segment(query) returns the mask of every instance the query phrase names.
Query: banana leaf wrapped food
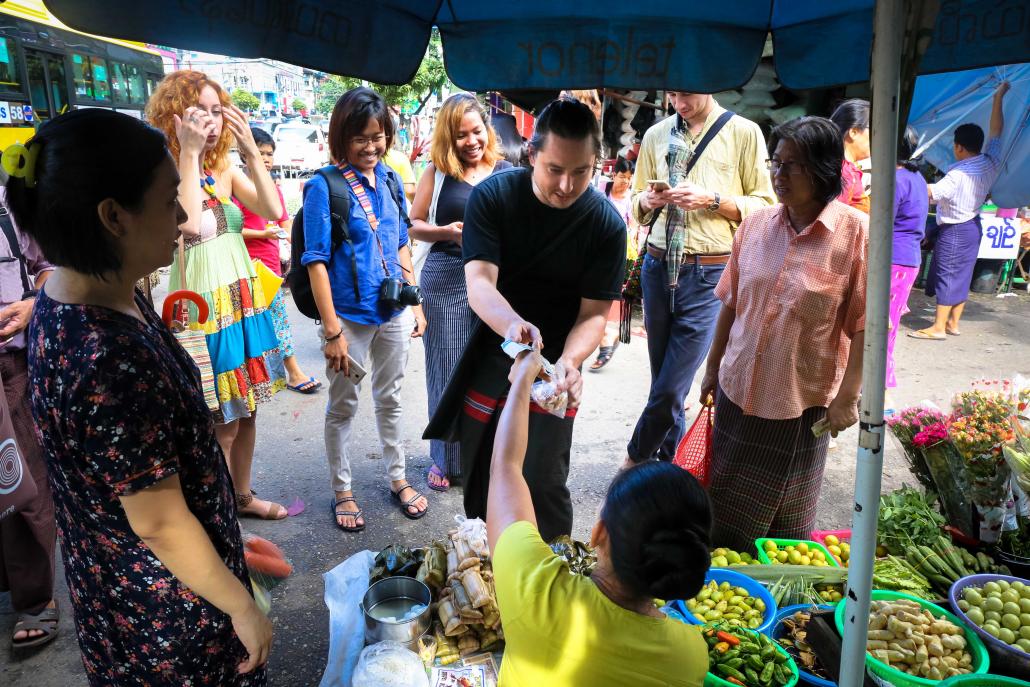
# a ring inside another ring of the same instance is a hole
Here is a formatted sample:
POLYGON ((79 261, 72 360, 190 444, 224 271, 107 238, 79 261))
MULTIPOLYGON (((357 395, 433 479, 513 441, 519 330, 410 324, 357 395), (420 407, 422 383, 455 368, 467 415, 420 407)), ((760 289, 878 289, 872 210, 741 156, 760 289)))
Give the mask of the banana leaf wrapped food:
POLYGON ((550 542, 550 547, 554 553, 565 560, 573 573, 589 577, 597 561, 596 554, 589 546, 566 535, 561 535, 550 542))
POLYGON ((493 597, 490 592, 490 589, 480 573, 480 568, 476 567, 465 570, 461 573, 460 578, 461 583, 468 595, 473 607, 478 609, 483 607, 490 603, 493 597))
POLYGON ((415 578, 426 584, 431 590, 436 591, 445 585, 447 574, 447 554, 443 544, 438 541, 434 541, 426 548, 422 564, 419 568, 415 578))
POLYGON ((415 577, 423 561, 423 549, 411 549, 400 545, 392 544, 383 549, 375 558, 374 565, 370 575, 370 584, 389 577, 400 576, 415 577))

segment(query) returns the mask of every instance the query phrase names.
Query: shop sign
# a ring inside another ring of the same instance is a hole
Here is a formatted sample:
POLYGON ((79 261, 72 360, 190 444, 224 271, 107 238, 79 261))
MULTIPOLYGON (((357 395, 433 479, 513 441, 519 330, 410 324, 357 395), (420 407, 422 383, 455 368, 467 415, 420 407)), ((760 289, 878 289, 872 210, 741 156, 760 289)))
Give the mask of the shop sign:
POLYGON ((1018 256, 1019 242, 1019 228, 1017 223, 1008 218, 986 217, 982 219, 982 234, 978 257, 982 259, 998 259, 1005 260, 1014 259, 1018 256))

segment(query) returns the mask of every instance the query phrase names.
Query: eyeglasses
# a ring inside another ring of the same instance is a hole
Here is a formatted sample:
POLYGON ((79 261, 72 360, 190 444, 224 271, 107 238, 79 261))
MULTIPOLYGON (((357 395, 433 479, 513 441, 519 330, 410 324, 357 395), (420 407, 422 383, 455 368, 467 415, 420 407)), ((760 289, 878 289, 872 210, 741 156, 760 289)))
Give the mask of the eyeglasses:
POLYGON ((379 145, 384 142, 386 138, 385 134, 379 134, 370 138, 364 137, 355 137, 351 139, 351 144, 359 148, 364 148, 371 144, 379 145))
POLYGON ((806 169, 804 163, 795 161, 783 161, 776 159, 770 159, 766 161, 767 169, 774 174, 778 174, 782 169, 785 174, 789 176, 799 175, 804 173, 806 169))

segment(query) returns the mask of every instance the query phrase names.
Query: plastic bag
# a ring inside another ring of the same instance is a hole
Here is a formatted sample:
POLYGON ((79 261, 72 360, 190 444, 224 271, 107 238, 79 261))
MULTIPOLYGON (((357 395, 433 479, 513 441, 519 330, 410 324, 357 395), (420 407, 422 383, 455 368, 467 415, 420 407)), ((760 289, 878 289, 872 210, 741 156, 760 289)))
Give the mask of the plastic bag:
POLYGON ((375 552, 365 550, 354 554, 328 572, 323 575, 325 586, 324 600, 330 612, 329 625, 330 638, 327 665, 319 687, 350 687, 352 675, 364 642, 364 621, 360 604, 369 586, 369 574, 374 564, 375 552))
POLYGON ((464 515, 455 515, 455 520, 458 524, 458 535, 467 542, 477 556, 482 559, 488 559, 490 556, 486 524, 482 519, 478 518, 468 519, 464 515))
POLYGON ((684 436, 677 448, 673 463, 687 470, 705 487, 709 485, 711 478, 712 431, 714 420, 714 410, 712 405, 705 404, 702 408, 693 424, 684 436))
POLYGON ((418 655, 397 642, 385 641, 367 647, 362 651, 353 675, 352 687, 429 687, 428 679, 425 667, 418 655))
POLYGON ((558 387, 565 381, 565 372, 563 364, 560 362, 554 365, 554 373, 549 380, 539 380, 534 383, 531 389, 531 400, 554 416, 564 419, 568 405, 568 395, 566 391, 558 392, 558 387))

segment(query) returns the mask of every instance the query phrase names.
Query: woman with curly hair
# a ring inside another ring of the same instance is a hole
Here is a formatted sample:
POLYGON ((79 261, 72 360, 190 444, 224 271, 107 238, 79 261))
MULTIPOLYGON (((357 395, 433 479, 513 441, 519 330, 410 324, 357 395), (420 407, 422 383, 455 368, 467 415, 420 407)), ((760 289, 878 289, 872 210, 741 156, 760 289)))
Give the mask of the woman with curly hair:
MULTIPOLYGON (((165 134, 180 175, 179 199, 188 216, 180 227, 185 245, 185 284, 180 283, 179 253, 171 270, 170 290, 189 288, 207 301, 211 315, 203 326, 215 377, 218 406, 214 411, 218 440, 227 458, 240 514, 275 520, 287 517, 286 509, 278 504, 257 499, 251 488, 251 469, 256 439, 256 407, 286 386, 285 370, 266 296, 263 292, 242 237, 243 215, 231 198, 262 217, 279 218, 283 211, 276 188, 263 163, 244 114, 232 105, 224 89, 201 72, 185 70, 168 73, 146 106, 148 119, 165 134), (228 155, 234 137, 247 173, 230 165, 228 155)), ((191 306, 190 322, 196 321, 195 306, 191 306)))

